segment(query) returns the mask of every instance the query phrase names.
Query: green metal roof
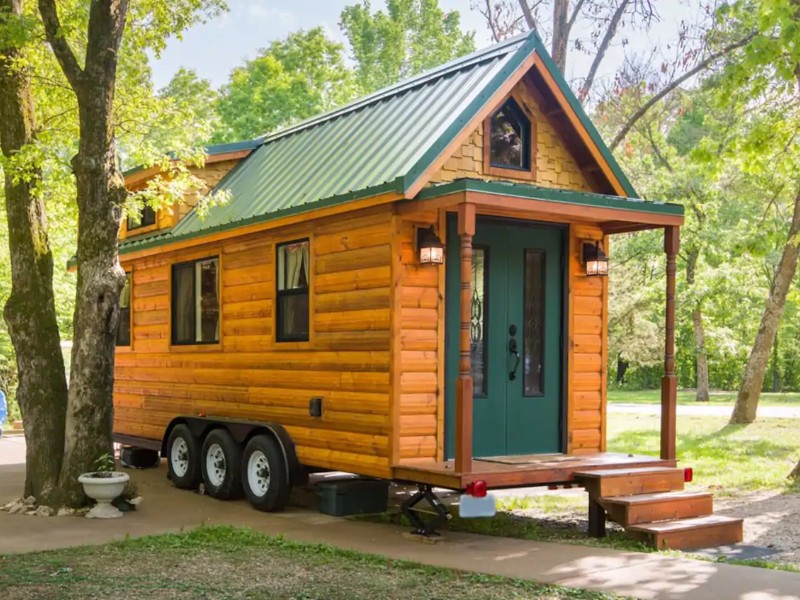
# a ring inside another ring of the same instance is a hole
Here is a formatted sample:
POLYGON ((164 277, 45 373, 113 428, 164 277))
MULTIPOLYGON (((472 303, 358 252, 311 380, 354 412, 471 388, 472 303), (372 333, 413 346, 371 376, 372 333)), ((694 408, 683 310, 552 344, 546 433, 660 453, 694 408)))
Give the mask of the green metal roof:
POLYGON ((230 197, 229 203, 211 209, 203 218, 193 209, 170 231, 146 238, 126 240, 119 246, 122 253, 306 211, 388 191, 404 194, 458 135, 462 133, 477 114, 530 55, 539 53, 628 193, 635 197, 635 192, 554 66, 538 36, 531 32, 450 62, 421 75, 372 94, 341 108, 247 143, 258 147, 218 183, 214 191, 226 191, 230 197))
POLYGON ((599 207, 680 216, 684 214, 683 205, 654 201, 648 201, 637 198, 623 197, 564 189, 548 188, 530 184, 472 179, 460 179, 452 182, 433 185, 422 190, 418 196, 419 199, 429 199, 454 193, 470 191, 529 199, 545 200, 550 202, 576 204, 588 207, 599 207))

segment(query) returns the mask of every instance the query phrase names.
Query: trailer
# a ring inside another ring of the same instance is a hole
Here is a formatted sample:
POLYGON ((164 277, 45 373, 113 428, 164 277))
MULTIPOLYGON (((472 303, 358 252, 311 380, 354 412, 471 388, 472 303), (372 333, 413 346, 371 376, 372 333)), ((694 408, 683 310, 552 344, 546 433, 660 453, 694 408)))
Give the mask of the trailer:
MULTIPOLYGON (((601 536, 607 516, 634 528, 616 507, 657 503, 662 513, 680 519, 675 531, 694 531, 716 544, 741 538, 741 522, 709 516, 710 497, 682 492, 685 471, 676 467, 674 343, 675 269, 683 207, 640 199, 533 32, 516 37, 370 95, 341 108, 256 140, 208 148, 206 165, 194 173, 231 198, 202 217, 189 197, 170 211, 147 209, 123 226, 119 258, 129 278, 121 302, 123 316, 115 367, 114 429, 117 442, 161 452, 175 486, 194 489, 202 480, 209 495, 220 500, 245 495, 257 510, 280 510, 309 470, 333 470, 419 485, 419 492, 404 506, 408 512, 425 500, 441 515, 435 487, 463 491, 465 504, 488 497, 491 489, 575 483, 589 490, 591 531, 601 536), (607 453, 606 418, 609 237, 646 229, 663 229, 666 259, 666 331, 660 456, 607 453)), ((157 167, 126 173, 128 188, 136 190, 159 172, 157 167)), ((418 524, 419 531, 430 534, 439 520, 418 524)), ((664 542, 677 547, 685 532, 664 542)), ((655 533, 645 528, 640 535, 653 541, 655 533)), ((491 512, 488 499, 475 510, 491 512)))

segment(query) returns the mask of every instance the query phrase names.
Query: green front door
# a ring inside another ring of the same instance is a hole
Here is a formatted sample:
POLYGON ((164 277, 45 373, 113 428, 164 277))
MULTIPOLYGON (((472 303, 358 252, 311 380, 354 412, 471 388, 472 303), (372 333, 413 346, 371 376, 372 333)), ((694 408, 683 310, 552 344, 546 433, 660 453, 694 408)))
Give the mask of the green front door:
MULTIPOLYGON (((473 241, 473 258, 470 331, 472 372, 474 384, 473 456, 481 457, 560 452, 562 448, 561 431, 562 401, 562 262, 563 246, 561 230, 556 228, 524 226, 507 222, 479 219, 473 241)), ((459 248, 455 219, 448 221, 446 275, 446 453, 452 459, 454 446, 455 382, 458 375, 460 294, 459 273, 459 248)))

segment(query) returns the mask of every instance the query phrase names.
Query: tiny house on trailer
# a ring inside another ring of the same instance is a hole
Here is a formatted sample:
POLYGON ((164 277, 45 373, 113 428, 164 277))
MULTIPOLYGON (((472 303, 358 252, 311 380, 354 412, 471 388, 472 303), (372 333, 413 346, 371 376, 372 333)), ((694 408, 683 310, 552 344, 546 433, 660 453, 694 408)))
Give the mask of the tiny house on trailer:
MULTIPOLYGON (((231 199, 201 219, 191 199, 172 211, 146 211, 123 226, 120 259, 129 277, 121 302, 124 317, 116 357, 114 431, 123 444, 161 450, 175 485, 191 489, 203 481, 210 496, 225 499, 244 492, 256 509, 278 510, 308 469, 345 471, 376 478, 418 484, 420 490, 404 507, 414 519, 413 505, 425 499, 438 509, 433 487, 464 491, 468 500, 484 496, 487 489, 576 483, 589 490, 591 532, 601 535, 607 516, 644 539, 673 547, 740 541, 741 521, 711 516, 711 497, 682 491, 685 471, 676 468, 674 344, 675 263, 683 214, 681 206, 640 200, 535 35, 514 38, 373 94, 334 111, 251 142, 209 148, 207 163, 195 173, 231 199), (647 229, 663 229, 666 258, 666 329, 660 457, 606 452, 606 404, 609 235, 647 229)), ((143 185, 156 170, 137 170, 126 175, 130 189, 143 185)), ((439 523, 416 522, 424 532, 439 523)))

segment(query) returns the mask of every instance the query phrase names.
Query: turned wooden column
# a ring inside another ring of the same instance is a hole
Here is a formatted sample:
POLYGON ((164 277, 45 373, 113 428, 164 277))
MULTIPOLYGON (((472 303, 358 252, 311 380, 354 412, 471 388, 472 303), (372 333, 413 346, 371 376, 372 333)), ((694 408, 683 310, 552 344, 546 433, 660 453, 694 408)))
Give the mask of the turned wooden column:
POLYGON ((471 374, 470 341, 472 253, 472 239, 475 233, 475 205, 463 204, 458 207, 458 231, 460 238, 460 293, 459 375, 456 384, 455 452, 455 472, 462 473, 472 473, 473 406, 473 380, 471 374))
POLYGON ((665 347, 664 363, 665 371, 661 388, 661 458, 667 460, 676 460, 676 407, 677 381, 675 373, 675 300, 676 278, 676 260, 679 249, 679 228, 675 226, 665 227, 665 234, 664 247, 666 255, 666 292, 665 347))

